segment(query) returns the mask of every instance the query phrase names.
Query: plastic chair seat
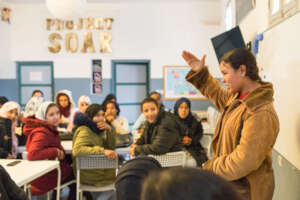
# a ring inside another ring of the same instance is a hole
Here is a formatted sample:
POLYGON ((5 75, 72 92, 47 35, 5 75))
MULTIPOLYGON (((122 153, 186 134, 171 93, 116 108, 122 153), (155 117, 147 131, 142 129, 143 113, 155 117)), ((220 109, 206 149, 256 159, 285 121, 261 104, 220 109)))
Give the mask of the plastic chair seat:
POLYGON ((177 151, 179 152, 172 152, 161 155, 149 155, 149 156, 154 158, 159 161, 163 168, 164 167, 171 167, 180 166, 184 167, 186 163, 186 152, 182 151, 177 151))

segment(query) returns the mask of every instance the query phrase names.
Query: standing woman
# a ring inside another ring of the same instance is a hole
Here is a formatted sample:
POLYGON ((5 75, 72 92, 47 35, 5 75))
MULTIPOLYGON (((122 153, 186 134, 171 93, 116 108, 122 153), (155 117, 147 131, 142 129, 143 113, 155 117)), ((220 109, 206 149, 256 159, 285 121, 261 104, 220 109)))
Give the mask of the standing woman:
POLYGON ((245 200, 271 200, 273 195, 274 187, 274 178, 272 164, 272 149, 277 137, 279 130, 279 121, 273 105, 273 94, 274 92, 272 84, 261 80, 259 76, 255 58, 251 52, 242 48, 238 48, 230 51, 223 56, 220 61, 220 69, 223 76, 222 81, 227 87, 225 90, 210 74, 205 64, 205 54, 201 60, 189 52, 183 51, 182 56, 191 68, 191 71, 186 75, 186 80, 192 83, 200 92, 211 100, 222 114, 217 124, 212 142, 215 156, 202 165, 204 169, 210 170, 226 179, 235 183, 237 190, 241 193, 245 200))
POLYGON ((196 119, 192 114, 191 109, 191 103, 189 99, 185 98, 180 98, 175 104, 174 109, 174 113, 176 117, 177 117, 181 128, 180 133, 182 139, 182 143, 185 148, 197 162, 197 166, 201 167, 203 163, 207 161, 207 158, 206 153, 204 149, 201 145, 200 142, 200 138, 201 140, 203 134, 203 130, 201 122, 196 119))
POLYGON ((0 158, 16 158, 17 156, 18 139, 15 133, 16 123, 17 125, 17 119, 20 112, 20 107, 18 103, 11 101, 4 103, 0 110, 0 158))
MULTIPOLYGON (((26 145, 27 155, 27 160, 55 160, 57 157, 60 162, 61 173, 61 177, 62 183, 66 182, 73 179, 74 177, 71 166, 67 162, 65 158, 65 152, 61 144, 57 129, 59 121, 60 113, 57 105, 52 102, 47 101, 42 103, 37 112, 34 116, 23 119, 24 123, 23 132, 27 137, 26 145)), ((40 195, 44 194, 53 189, 57 186, 57 170, 54 170, 38 178, 31 182, 33 195, 40 195)), ((68 199, 75 199, 76 194, 76 187, 74 183, 70 186, 71 190, 68 199)))

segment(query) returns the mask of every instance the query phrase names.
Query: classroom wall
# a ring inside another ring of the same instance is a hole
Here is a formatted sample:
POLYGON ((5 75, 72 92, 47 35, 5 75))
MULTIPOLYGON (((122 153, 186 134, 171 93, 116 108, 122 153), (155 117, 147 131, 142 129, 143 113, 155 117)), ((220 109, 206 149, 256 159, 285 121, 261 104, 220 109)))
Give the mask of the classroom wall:
MULTIPOLYGON (((67 53, 63 45, 61 52, 57 54, 53 54, 48 51, 49 42, 48 39, 49 34, 56 31, 47 31, 45 19, 51 16, 44 4, 24 4, 18 3, 10 4, 12 10, 9 42, 11 67, 7 64, 1 66, 0 89, 2 91, 1 85, 6 85, 8 79, 16 79, 15 67, 13 63, 17 61, 54 61, 55 90, 61 89, 66 85, 71 85, 67 81, 78 82, 84 80, 83 84, 87 85, 91 75, 91 59, 102 59, 103 65, 103 74, 104 82, 110 83, 111 79, 111 59, 145 59, 151 61, 150 79, 151 83, 151 89, 162 90, 162 66, 167 65, 183 65, 185 64, 181 56, 182 49, 188 49, 198 55, 208 54, 207 61, 212 67, 210 71, 215 76, 220 77, 217 60, 212 46, 210 42, 210 38, 220 33, 220 5, 218 1, 200 1, 192 0, 188 2, 184 1, 167 2, 155 1, 142 2, 136 1, 122 1, 122 3, 110 3, 89 4, 88 9, 89 16, 94 17, 110 17, 114 18, 111 33, 113 38, 112 43, 113 54, 105 54, 101 53, 89 54, 77 53, 73 54, 67 53), (1 72, 6 69, 6 74, 1 72)), ((99 53, 98 36, 98 32, 92 30, 95 44, 95 48, 99 53)), ((79 35, 79 49, 83 44, 83 35, 85 31, 76 31, 75 33, 79 35)), ((206 109, 208 102, 197 102, 196 109, 206 109)), ((10 91, 6 94, 12 98, 18 96, 15 91, 10 91)), ((92 97, 100 101, 106 94, 104 92, 102 96, 92 97)), ((0 44, 8 39, 5 37, 0 39, 0 44)), ((82 94, 86 91, 90 92, 89 88, 78 92, 82 94)), ((64 38, 67 31, 59 32, 64 38)), ((104 88, 105 92, 110 90, 104 88)))

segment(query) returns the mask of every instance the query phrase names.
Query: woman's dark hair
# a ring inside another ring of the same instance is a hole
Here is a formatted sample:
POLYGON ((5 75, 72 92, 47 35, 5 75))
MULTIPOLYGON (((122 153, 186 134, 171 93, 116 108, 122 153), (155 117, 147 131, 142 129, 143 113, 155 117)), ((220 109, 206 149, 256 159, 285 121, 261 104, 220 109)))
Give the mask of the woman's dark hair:
POLYGON ((148 97, 144 99, 141 103, 141 112, 143 109, 143 105, 146 103, 152 103, 150 102, 154 103, 158 108, 159 106, 156 100, 152 98, 148 97))
POLYGON ((0 105, 2 105, 6 103, 7 101, 8 103, 8 99, 4 96, 0 96, 0 105))
POLYGON ((102 104, 103 104, 107 101, 112 101, 114 98, 117 102, 117 99, 115 95, 111 93, 107 95, 104 100, 102 104))
POLYGON ((115 199, 120 200, 140 200, 142 185, 143 180, 148 176, 148 174, 154 171, 158 171, 162 169, 162 167, 158 161, 151 157, 141 156, 140 156, 128 161, 119 169, 118 174, 115 181, 115 189, 116 187, 115 199))
POLYGON ((89 105, 85 112, 86 116, 92 120, 93 120, 93 117, 101 110, 105 111, 104 110, 104 109, 102 105, 96 104, 92 104, 90 105, 89 105))
POLYGON ((49 104, 46 110, 45 115, 46 116, 50 108, 56 106, 58 109, 58 105, 54 103, 50 103, 52 104, 49 104))
POLYGON ((42 96, 44 96, 44 95, 42 91, 37 89, 38 90, 34 90, 32 93, 32 98, 35 94, 36 93, 41 93, 42 96))
POLYGON ((220 177, 216 175, 211 172, 195 168, 172 168, 159 172, 151 173, 146 179, 143 184, 141 200, 180 200, 184 199, 193 200, 241 200, 234 188, 233 185, 220 177))
POLYGON ((248 50, 244 48, 237 48, 228 52, 221 58, 220 62, 223 61, 226 63, 228 63, 236 70, 238 70, 242 64, 246 66, 246 76, 248 76, 251 80, 256 81, 261 81, 261 79, 258 72, 259 72, 256 61, 255 56, 248 50))
POLYGON ((149 97, 150 97, 154 94, 158 95, 161 99, 161 94, 159 92, 153 91, 149 94, 148 98, 149 97))
POLYGON ((113 104, 115 107, 117 111, 117 116, 119 116, 120 110, 118 103, 117 103, 113 101, 105 101, 103 105, 104 109, 104 112, 106 112, 107 106, 109 104, 113 104))

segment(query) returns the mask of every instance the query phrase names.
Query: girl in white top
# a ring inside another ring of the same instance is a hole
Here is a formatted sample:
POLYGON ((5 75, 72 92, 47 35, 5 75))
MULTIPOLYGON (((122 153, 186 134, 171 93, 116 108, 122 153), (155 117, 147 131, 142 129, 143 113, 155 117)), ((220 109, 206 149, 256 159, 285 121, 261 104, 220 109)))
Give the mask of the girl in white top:
POLYGON ((105 110, 105 117, 108 122, 114 127, 117 134, 127 134, 130 132, 129 127, 128 121, 126 118, 122 117, 119 116, 120 109, 117 103, 112 101, 108 101, 103 105, 105 110))

